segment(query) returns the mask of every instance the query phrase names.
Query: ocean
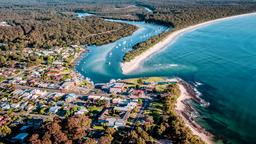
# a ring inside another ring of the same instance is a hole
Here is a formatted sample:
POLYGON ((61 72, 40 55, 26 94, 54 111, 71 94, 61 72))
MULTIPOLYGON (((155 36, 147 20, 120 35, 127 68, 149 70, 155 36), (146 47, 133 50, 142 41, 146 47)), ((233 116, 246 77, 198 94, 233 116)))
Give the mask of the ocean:
POLYGON ((219 139, 223 139, 225 143, 256 143, 256 135, 255 131, 256 125, 256 94, 256 25, 256 16, 246 16, 220 22, 194 30, 179 37, 176 41, 154 55, 145 60, 141 67, 130 75, 122 75, 120 67, 120 63, 124 54, 135 44, 168 29, 162 26, 137 22, 131 22, 141 28, 131 36, 119 40, 113 43, 101 46, 89 46, 90 53, 83 55, 76 68, 80 73, 90 78, 96 82, 106 82, 112 79, 136 77, 155 76, 166 76, 170 77, 177 76, 192 83, 202 83, 196 88, 202 93, 201 97, 210 103, 209 108, 204 108, 196 104, 195 106, 202 116, 198 119, 198 123, 211 132, 219 139))

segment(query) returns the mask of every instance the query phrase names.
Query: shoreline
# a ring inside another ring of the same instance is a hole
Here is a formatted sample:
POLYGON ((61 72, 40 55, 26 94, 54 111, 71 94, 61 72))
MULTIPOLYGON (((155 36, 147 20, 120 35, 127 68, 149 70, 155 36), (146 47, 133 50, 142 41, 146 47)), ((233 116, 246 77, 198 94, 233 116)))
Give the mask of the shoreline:
POLYGON ((195 110, 189 105, 187 101, 189 100, 193 100, 194 98, 192 95, 183 83, 179 83, 179 86, 181 93, 176 102, 175 106, 175 110, 177 113, 182 119, 187 127, 191 130, 193 134, 201 138, 204 142, 208 144, 212 144, 214 143, 213 138, 214 140, 214 136, 210 133, 208 132, 198 124, 195 122, 193 120, 190 115, 190 112, 195 110))
POLYGON ((121 63, 121 67, 123 74, 128 74, 135 70, 139 67, 142 62, 150 56, 156 53, 164 48, 169 45, 173 43, 180 36, 188 32, 190 32, 199 28, 213 24, 219 22, 232 19, 241 17, 245 16, 256 15, 256 12, 252 12, 254 13, 250 13, 232 16, 226 17, 208 21, 190 26, 182 29, 176 30, 172 32, 164 38, 164 39, 157 43, 153 46, 142 53, 129 62, 127 62, 121 63))

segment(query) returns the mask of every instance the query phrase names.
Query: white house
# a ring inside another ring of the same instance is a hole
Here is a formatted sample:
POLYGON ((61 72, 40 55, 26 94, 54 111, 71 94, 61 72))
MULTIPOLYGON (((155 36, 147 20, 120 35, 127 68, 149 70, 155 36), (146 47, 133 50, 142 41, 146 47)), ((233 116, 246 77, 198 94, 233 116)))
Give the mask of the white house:
POLYGON ((60 108, 59 106, 54 106, 50 108, 49 111, 51 113, 57 113, 60 108))

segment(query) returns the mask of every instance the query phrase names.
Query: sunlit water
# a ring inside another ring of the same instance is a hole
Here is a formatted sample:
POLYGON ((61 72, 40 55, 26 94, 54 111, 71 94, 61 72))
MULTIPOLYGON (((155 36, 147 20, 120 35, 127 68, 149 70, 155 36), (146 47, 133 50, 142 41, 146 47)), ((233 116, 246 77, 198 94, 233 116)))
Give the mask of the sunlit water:
POLYGON ((143 76, 178 76, 190 82, 200 82, 204 85, 197 87, 202 93, 202 97, 211 103, 210 107, 206 109, 197 106, 202 116, 199 123, 212 132, 219 138, 223 138, 232 143, 256 143, 256 111, 256 42, 256 16, 245 16, 247 17, 238 18, 221 22, 204 27, 188 33, 180 37, 177 41, 156 54, 148 58, 139 69, 132 74, 128 75, 121 74, 120 63, 125 52, 129 50, 131 46, 141 41, 148 39, 149 37, 167 29, 159 25, 147 24, 140 22, 131 23, 141 28, 131 36, 119 40, 113 43, 97 47, 93 45, 89 47, 90 53, 83 56, 76 67, 79 72, 97 82, 105 82, 113 78, 123 78, 143 76))

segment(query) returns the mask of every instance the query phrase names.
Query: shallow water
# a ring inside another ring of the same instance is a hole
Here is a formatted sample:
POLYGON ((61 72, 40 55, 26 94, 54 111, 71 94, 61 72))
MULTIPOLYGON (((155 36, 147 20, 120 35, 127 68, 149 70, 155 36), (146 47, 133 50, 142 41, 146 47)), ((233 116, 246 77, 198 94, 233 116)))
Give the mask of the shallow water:
POLYGON ((120 66, 120 62, 124 54, 133 45, 148 38, 142 36, 149 33, 149 37, 160 32, 154 31, 159 29, 166 30, 166 28, 156 25, 137 22, 133 24, 142 27, 131 36, 119 40, 114 43, 98 47, 91 46, 89 48, 91 52, 81 59, 76 68, 81 73, 90 78, 96 82, 105 82, 113 78, 124 78, 142 76, 178 76, 190 82, 200 82, 204 84, 197 88, 202 92, 202 97, 211 103, 210 108, 204 109, 198 105, 197 108, 202 115, 199 123, 219 137, 223 138, 232 143, 256 143, 256 134, 255 132, 256 124, 256 94, 256 29, 256 16, 247 16, 216 23, 193 31, 182 36, 173 44, 169 46, 165 49, 148 58, 140 68, 131 75, 125 75, 121 74, 120 66))
POLYGON ((124 22, 135 25, 139 28, 137 31, 130 36, 123 38, 112 43, 100 46, 89 46, 87 47, 90 52, 86 54, 84 54, 78 63, 75 69, 85 76, 90 78, 95 82, 107 82, 111 79, 125 78, 130 77, 135 77, 139 75, 134 75, 126 76, 128 75, 123 75, 121 71, 120 64, 125 53, 129 51, 132 47, 133 46, 138 43, 146 40, 153 36, 161 33, 169 29, 168 27, 152 24, 141 22, 134 22, 124 21, 114 20, 117 22, 124 22))

